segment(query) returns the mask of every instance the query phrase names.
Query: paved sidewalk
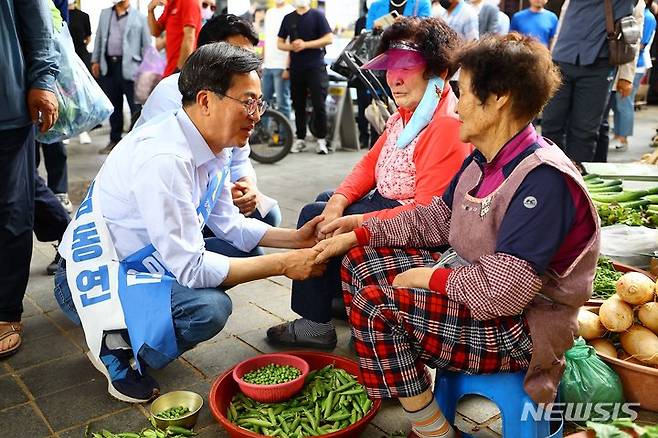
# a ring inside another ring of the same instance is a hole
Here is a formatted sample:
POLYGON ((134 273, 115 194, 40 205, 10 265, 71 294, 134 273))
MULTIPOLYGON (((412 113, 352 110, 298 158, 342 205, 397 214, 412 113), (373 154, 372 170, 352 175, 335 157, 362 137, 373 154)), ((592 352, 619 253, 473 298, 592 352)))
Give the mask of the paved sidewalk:
MULTIPOLYGON (((53 279, 45 274, 45 269, 56 253, 50 243, 35 242, 30 280, 24 306, 24 345, 17 355, 0 361, 0 423, 3 436, 14 438, 55 437, 82 437, 87 424, 93 432, 105 428, 116 432, 140 430, 147 425, 148 406, 129 405, 111 399, 106 390, 106 381, 91 365, 84 354, 87 349, 81 329, 70 323, 59 309, 52 295, 53 279)), ((187 353, 164 369, 153 373, 162 386, 162 391, 185 389, 193 390, 207 397, 210 386, 215 377, 237 362, 263 352, 275 351, 264 341, 266 329, 270 326, 295 317, 289 307, 290 281, 282 276, 241 285, 230 290, 229 294, 233 300, 233 314, 224 330, 217 336, 187 353)), ((328 156, 318 156, 309 152, 289 156, 275 165, 255 165, 259 178, 259 187, 267 194, 279 200, 283 214, 283 226, 294 227, 299 211, 304 204, 313 200, 317 193, 335 187, 364 152, 339 151, 328 156)), ((83 146, 72 140, 68 148, 69 161, 70 195, 74 203, 78 203, 105 158, 96 152, 108 141, 107 129, 102 128, 91 133, 95 143, 83 146)), ((501 432, 500 414, 492 403, 476 397, 469 397, 461 401, 457 424, 463 431, 473 430, 476 437, 499 437, 501 432)), ((388 401, 363 436, 371 438, 406 436, 409 426, 398 403, 388 401)), ((637 113, 636 135, 629 151, 624 153, 611 152, 610 161, 632 161, 650 150, 647 146, 658 118, 658 108, 651 108, 637 113)), ((197 428, 201 437, 224 437, 228 435, 212 420, 206 401, 197 428)), ((336 353, 353 357, 347 345, 349 330, 344 323, 338 323, 339 340, 336 353)), ((642 414, 648 421, 658 422, 658 415, 652 414, 642 414)))

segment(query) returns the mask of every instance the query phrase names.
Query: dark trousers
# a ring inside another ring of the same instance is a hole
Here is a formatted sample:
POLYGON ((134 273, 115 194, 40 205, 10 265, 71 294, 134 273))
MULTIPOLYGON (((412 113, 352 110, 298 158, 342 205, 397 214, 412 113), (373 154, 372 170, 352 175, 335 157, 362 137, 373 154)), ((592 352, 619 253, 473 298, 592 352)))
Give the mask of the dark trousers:
POLYGON ((47 185, 53 193, 68 193, 68 187, 67 158, 67 153, 65 145, 61 142, 46 144, 36 142, 36 166, 39 166, 41 158, 40 149, 43 154, 44 162, 47 174, 47 185))
POLYGON ((35 183, 35 159, 34 132, 32 128, 25 135, 15 136, 15 141, 6 141, 5 132, 0 132, 0 202, 0 321, 20 321, 23 308, 22 303, 28 281, 32 251, 35 183))
MULTIPOLYGON (((331 320, 331 302, 334 297, 340 297, 342 293, 340 275, 340 270, 342 257, 336 257, 329 261, 326 271, 322 276, 303 281, 293 281, 292 287, 291 308, 299 315, 312 321, 325 323, 331 320)), ((375 190, 363 198, 349 206, 345 211, 343 215, 360 214, 401 206, 399 202, 385 198, 375 190)), ((299 215, 297 227, 301 228, 304 224, 322 213, 333 192, 329 191, 319 194, 315 202, 305 205, 299 215)))
POLYGON ((327 132, 327 122, 326 101, 328 85, 328 75, 325 68, 321 68, 306 70, 290 70, 291 96, 295 115, 296 133, 297 139, 304 139, 306 135, 307 124, 306 109, 307 95, 310 94, 313 110, 313 130, 316 137, 320 139, 325 139, 327 132))
POLYGON ((372 97, 364 85, 360 83, 356 85, 358 113, 356 118, 359 131, 359 140, 362 148, 370 148, 378 138, 376 133, 365 116, 365 110, 372 101, 372 97))
POLYGON ((46 186, 45 181, 39 175, 35 173, 36 187, 35 194, 34 217, 34 232, 38 240, 44 242, 60 241, 71 219, 68 213, 54 195, 50 188, 46 186))
POLYGON ((610 129, 609 116, 615 96, 614 92, 610 93, 606 104, 599 130, 599 133, 597 141, 596 149, 593 161, 596 162, 607 162, 608 151, 609 147, 609 133, 610 129))
POLYGON ((141 109, 141 105, 136 104, 134 100, 134 82, 123 78, 121 59, 120 57, 108 57, 107 62, 108 68, 106 76, 102 76, 100 83, 103 90, 113 105, 114 110, 109 119, 111 128, 110 137, 110 141, 117 142, 121 140, 124 125, 123 106, 123 96, 125 95, 130 108, 131 118, 141 109))
POLYGON ((593 162, 601 122, 607 101, 614 72, 614 68, 609 65, 607 58, 599 58, 594 64, 586 66, 557 62, 563 77, 563 83, 558 91, 545 107, 541 124, 542 128, 542 134, 556 143, 566 154, 569 158, 576 162, 593 162))

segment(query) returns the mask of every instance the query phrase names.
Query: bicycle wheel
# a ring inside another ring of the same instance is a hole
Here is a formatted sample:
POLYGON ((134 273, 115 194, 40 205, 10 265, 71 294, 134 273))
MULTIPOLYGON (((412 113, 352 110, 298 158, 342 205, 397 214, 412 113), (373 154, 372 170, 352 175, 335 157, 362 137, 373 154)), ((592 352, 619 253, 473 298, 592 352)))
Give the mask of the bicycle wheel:
POLYGON ((250 157, 261 163, 269 164, 277 162, 286 156, 290 151, 293 141, 293 127, 287 118, 279 112, 268 108, 261 117, 260 121, 256 126, 249 140, 251 151, 250 157))

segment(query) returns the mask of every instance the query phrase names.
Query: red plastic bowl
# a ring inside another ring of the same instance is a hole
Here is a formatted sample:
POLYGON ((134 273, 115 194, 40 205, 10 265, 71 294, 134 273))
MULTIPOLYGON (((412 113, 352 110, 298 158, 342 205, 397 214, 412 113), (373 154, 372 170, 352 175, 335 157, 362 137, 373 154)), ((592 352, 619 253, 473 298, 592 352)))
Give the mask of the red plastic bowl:
MULTIPOLYGON (((239 427, 227 419, 226 414, 229 404, 239 390, 238 385, 232 375, 234 368, 228 370, 214 381, 209 394, 209 406, 214 417, 228 433, 230 438, 259 438, 264 436, 239 427)), ((327 365, 332 364, 356 376, 359 382, 363 383, 357 363, 351 359, 327 353, 298 351, 289 354, 304 359, 312 370, 319 369, 327 365)), ((346 428, 330 434, 321 435, 325 438, 357 438, 376 415, 381 406, 381 400, 375 399, 370 410, 361 420, 346 428)))
POLYGON ((264 403, 274 403, 283 401, 291 398, 304 387, 305 379, 309 372, 309 365, 305 360, 299 357, 282 353, 261 355, 244 361, 235 366, 232 373, 234 379, 238 384, 243 393, 254 400, 264 403), (271 364, 282 365, 288 365, 296 368, 301 372, 300 376, 293 380, 279 384, 267 385, 254 384, 246 382, 241 379, 244 375, 252 371, 271 364))

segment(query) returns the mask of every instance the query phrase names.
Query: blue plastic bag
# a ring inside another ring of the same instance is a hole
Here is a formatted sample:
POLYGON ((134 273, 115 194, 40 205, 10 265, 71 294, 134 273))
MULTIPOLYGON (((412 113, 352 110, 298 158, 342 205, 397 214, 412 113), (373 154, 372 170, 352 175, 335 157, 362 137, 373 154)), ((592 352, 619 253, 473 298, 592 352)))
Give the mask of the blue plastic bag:
POLYGON ((57 78, 54 91, 59 105, 59 116, 52 128, 44 133, 38 133, 36 139, 40 142, 49 144, 73 137, 92 128, 107 119, 113 111, 113 107, 110 101, 99 86, 75 51, 68 28, 65 24, 59 32, 55 34, 55 45, 60 54, 59 65, 60 72, 57 78))

